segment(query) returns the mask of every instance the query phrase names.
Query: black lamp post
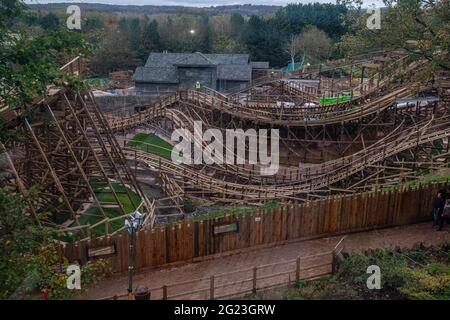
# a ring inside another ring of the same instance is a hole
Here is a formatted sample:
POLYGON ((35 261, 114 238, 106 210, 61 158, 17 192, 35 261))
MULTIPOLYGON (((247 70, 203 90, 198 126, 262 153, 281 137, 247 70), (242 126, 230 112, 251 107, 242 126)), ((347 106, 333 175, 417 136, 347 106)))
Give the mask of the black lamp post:
POLYGON ((134 273, 135 259, 135 253, 136 231, 141 227, 142 219, 142 214, 138 211, 134 211, 136 212, 131 213, 129 218, 125 219, 125 225, 127 228, 129 235, 129 248, 128 271, 128 300, 132 300, 133 285, 132 278, 134 273))

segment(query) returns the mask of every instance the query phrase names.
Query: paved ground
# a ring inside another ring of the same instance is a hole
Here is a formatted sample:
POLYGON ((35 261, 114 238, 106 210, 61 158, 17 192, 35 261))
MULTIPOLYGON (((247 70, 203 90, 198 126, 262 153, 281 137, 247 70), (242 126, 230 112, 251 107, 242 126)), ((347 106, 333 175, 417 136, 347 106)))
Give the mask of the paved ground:
MULTIPOLYGON (((143 284, 150 288, 154 288, 195 279, 206 279, 192 283, 182 284, 176 287, 169 286, 169 297, 175 295, 179 298, 194 299, 203 299, 208 298, 209 279, 211 275, 216 275, 215 286, 219 287, 224 284, 244 279, 252 279, 252 267, 294 260, 299 256, 303 257, 326 252, 332 250, 341 237, 332 237, 294 243, 237 254, 216 259, 189 264, 183 266, 149 271, 137 274, 134 278, 135 285, 143 284), (235 273, 221 278, 220 274, 245 269, 249 271, 235 273), (183 296, 184 292, 199 290, 199 292, 183 296)), ((450 241, 449 226, 445 226, 444 231, 438 232, 428 223, 365 232, 348 235, 345 241, 345 251, 351 253, 370 249, 396 247, 409 248, 420 242, 427 246, 450 241)), ((86 299, 95 299, 126 294, 127 283, 127 276, 119 276, 101 282, 86 292, 86 299)), ((295 262, 270 267, 259 271, 258 277, 262 277, 266 274, 289 270, 295 270, 295 262)), ((223 290, 222 294, 234 291, 241 291, 252 286, 251 280, 238 285, 234 285, 223 290)), ((155 298, 160 298, 163 290, 155 290, 151 296, 155 298)), ((295 276, 295 272, 284 276, 291 277, 295 276)), ((302 265, 309 263, 304 259, 302 265)))

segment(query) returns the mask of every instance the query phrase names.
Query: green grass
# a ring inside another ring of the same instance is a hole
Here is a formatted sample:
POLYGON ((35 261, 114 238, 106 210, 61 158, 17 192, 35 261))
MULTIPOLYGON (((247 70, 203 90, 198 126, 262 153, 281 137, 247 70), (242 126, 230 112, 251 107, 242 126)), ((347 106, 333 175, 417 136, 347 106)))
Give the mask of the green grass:
POLYGON ((158 155, 162 157, 167 159, 171 159, 171 153, 174 146, 159 137, 151 134, 138 133, 129 141, 128 145, 136 147, 143 151, 158 155))
POLYGON ((421 184, 436 183, 445 182, 450 179, 450 172, 446 172, 445 170, 440 173, 424 174, 426 175, 421 176, 418 180, 414 180, 403 183, 397 184, 398 185, 382 188, 381 190, 385 192, 392 191, 397 188, 411 188, 419 186, 421 184))
MULTIPOLYGON (((133 212, 134 208, 140 204, 140 197, 134 192, 128 189, 130 195, 130 199, 126 192, 126 187, 116 183, 112 183, 115 192, 126 213, 133 212)), ((116 200, 112 192, 109 191, 109 187, 106 182, 91 181, 91 184, 97 197, 100 202, 109 202, 116 205, 116 200)), ((97 207, 91 206, 78 220, 79 224, 82 225, 88 224, 92 225, 104 219, 105 218, 97 207)), ((123 215, 122 211, 118 208, 102 208, 107 217, 112 218, 123 215)), ((105 232, 105 225, 102 224, 91 230, 91 236, 102 236, 105 232)), ((124 219, 119 219, 112 222, 110 226, 110 232, 120 229, 124 224, 124 219)), ((72 233, 63 238, 65 241, 77 239, 81 236, 79 233, 72 233)), ((76 226, 75 221, 71 226, 76 226)))
POLYGON ((310 281, 300 280, 295 285, 263 291, 246 297, 252 299, 317 300, 330 299, 383 300, 450 300, 450 243, 444 243, 440 245, 429 247, 418 245, 411 249, 404 250, 396 249, 371 250, 366 252, 353 254, 338 262, 337 274, 329 275, 310 281), (379 266, 381 274, 381 288, 377 290, 367 289, 367 282, 369 275, 366 268, 371 265, 379 266))
POLYGON ((324 97, 320 98, 320 104, 323 106, 333 105, 345 102, 351 100, 351 95, 341 95, 337 97, 324 97))
POLYGON ((83 80, 83 82, 89 85, 90 86, 104 86, 109 84, 109 79, 107 78, 91 78, 83 80))
POLYGON ((238 216, 244 214, 250 214, 255 212, 259 209, 260 210, 268 210, 273 209, 279 207, 280 203, 274 200, 271 200, 259 207, 249 206, 222 206, 216 209, 211 211, 207 214, 193 217, 193 221, 197 221, 209 219, 219 218, 224 216, 233 214, 238 216))

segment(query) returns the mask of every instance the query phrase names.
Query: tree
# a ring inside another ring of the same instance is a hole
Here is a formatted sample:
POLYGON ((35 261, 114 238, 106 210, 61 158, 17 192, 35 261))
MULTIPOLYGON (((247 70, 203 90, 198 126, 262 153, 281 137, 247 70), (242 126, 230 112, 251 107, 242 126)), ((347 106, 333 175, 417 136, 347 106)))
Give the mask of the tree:
POLYGON ((155 21, 157 20, 153 20, 145 26, 143 33, 143 37, 142 41, 143 47, 147 54, 152 51, 160 51, 161 49, 161 38, 159 34, 158 27, 158 23, 155 21))
POLYGON ((309 26, 315 26, 328 34, 331 38, 337 38, 344 34, 347 30, 346 26, 342 23, 342 17, 347 13, 347 6, 340 4, 322 4, 318 3, 310 4, 289 4, 286 6, 279 9, 272 18, 274 25, 276 25, 278 30, 287 34, 300 34, 303 30, 309 26))
POLYGON ((340 46, 345 53, 351 55, 378 50, 388 50, 403 49, 415 56, 426 59, 430 61, 430 71, 437 66, 449 70, 450 66, 450 2, 446 0, 385 0, 386 8, 382 12, 380 29, 369 29, 366 25, 369 14, 362 10, 359 3, 350 0, 345 4, 351 8, 352 14, 346 16, 347 24, 351 25, 351 33, 343 37, 340 46))
POLYGON ((249 51, 253 60, 269 61, 272 66, 280 66, 286 63, 286 55, 283 49, 283 45, 285 42, 284 36, 279 33, 270 22, 265 21, 261 18, 257 16, 252 16, 249 20, 243 35, 243 40, 249 51))
POLYGON ((137 56, 137 52, 131 49, 131 46, 126 34, 112 31, 107 33, 93 56, 90 60, 90 68, 93 73, 97 75, 106 76, 109 72, 121 70, 126 70, 133 69, 142 63, 137 56))
POLYGON ((88 32, 96 30, 103 28, 103 22, 100 17, 95 15, 96 16, 88 16, 83 23, 83 32, 88 32))
POLYGON ((301 48, 301 43, 300 36, 298 35, 292 34, 287 44, 286 45, 286 51, 289 56, 290 56, 292 65, 294 68, 296 58, 298 58, 301 48))
POLYGON ((21 1, 15 0, 3 1, 0 10, 0 105, 6 105, 11 108, 24 108, 30 105, 35 97, 47 95, 47 86, 60 83, 63 78, 68 81, 73 79, 59 70, 60 66, 79 54, 88 54, 90 47, 81 33, 73 32, 63 28, 44 30, 29 30, 22 28, 18 21, 24 18, 26 7, 21 1))
POLYGON ((161 27, 160 34, 162 39, 164 49, 173 52, 193 52, 200 51, 205 53, 210 52, 212 37, 208 22, 208 17, 205 15, 178 14, 173 16, 168 17, 161 27))
POLYGON ((246 50, 244 46, 238 41, 226 35, 216 35, 216 37, 213 42, 212 48, 212 52, 221 53, 245 53, 246 50))
POLYGON ((239 40, 243 33, 246 26, 245 25, 245 21, 241 14, 235 13, 233 13, 230 18, 230 26, 231 28, 230 35, 236 39, 239 40))
POLYGON ((39 18, 39 24, 42 28, 47 29, 56 29, 60 26, 60 22, 58 16, 57 16, 53 13, 49 13, 39 18))
POLYGON ((332 44, 331 40, 324 31, 320 30, 314 26, 310 26, 303 31, 299 38, 299 42, 301 43, 301 50, 302 54, 309 63, 313 64, 321 62, 327 59, 331 55, 332 44))
MULTIPOLYGON (((65 271, 68 265, 67 260, 60 256, 57 242, 53 241, 55 235, 51 229, 35 224, 28 213, 28 204, 32 202, 35 197, 35 188, 29 190, 28 194, 24 196, 11 192, 4 188, 0 188, 0 246, 0 294, 0 299, 11 299, 30 298, 45 287, 49 290, 49 299, 66 299, 72 296, 73 292, 67 289, 66 283, 67 277, 65 271)), ((83 282, 83 287, 91 284, 102 277, 108 276, 111 272, 109 264, 105 260, 100 260, 81 267, 81 271, 83 282)))

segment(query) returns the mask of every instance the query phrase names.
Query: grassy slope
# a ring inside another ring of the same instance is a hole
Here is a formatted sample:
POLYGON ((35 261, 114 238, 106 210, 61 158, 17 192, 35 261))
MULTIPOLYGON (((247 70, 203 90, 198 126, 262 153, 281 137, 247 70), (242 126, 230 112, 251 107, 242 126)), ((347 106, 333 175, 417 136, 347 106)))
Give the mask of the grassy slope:
POLYGON ((238 215, 254 213, 257 210, 268 210, 276 208, 279 206, 279 202, 271 200, 259 207, 249 206, 221 206, 214 209, 206 214, 193 217, 193 221, 198 221, 207 219, 223 217, 224 216, 233 214, 238 215))
POLYGON ((142 150, 147 152, 159 155, 164 158, 171 159, 171 154, 173 147, 171 144, 162 139, 157 136, 149 134, 142 133, 138 133, 130 140, 129 145, 137 147, 142 150))
MULTIPOLYGON (((121 203, 124 208, 125 212, 129 213, 133 211, 135 206, 138 206, 140 202, 140 197, 130 189, 129 191, 131 200, 129 199, 124 186, 118 184, 112 183, 114 189, 121 203)), ((109 188, 106 183, 92 182, 92 186, 99 201, 107 203, 109 202, 116 203, 113 193, 108 190, 109 188)), ((88 224, 92 225, 104 219, 102 214, 99 209, 95 207, 90 207, 79 219, 80 225, 88 224)), ((119 208, 102 208, 107 217, 111 218, 123 215, 119 208)), ((119 229, 124 225, 124 219, 120 219, 112 222, 111 225, 112 231, 119 229)), ((93 229, 92 235, 103 235, 105 231, 104 223, 93 229)))
POLYGON ((395 186, 383 188, 382 191, 388 191, 401 187, 409 187, 409 188, 418 186, 420 184, 425 184, 433 182, 445 182, 449 180, 450 180, 450 169, 445 169, 437 171, 436 171, 432 173, 426 174, 422 176, 417 180, 410 181, 403 183, 395 185, 395 186))
POLYGON ((351 95, 341 95, 337 97, 324 97, 320 98, 320 104, 323 106, 334 105, 336 104, 345 102, 351 99, 351 95))

